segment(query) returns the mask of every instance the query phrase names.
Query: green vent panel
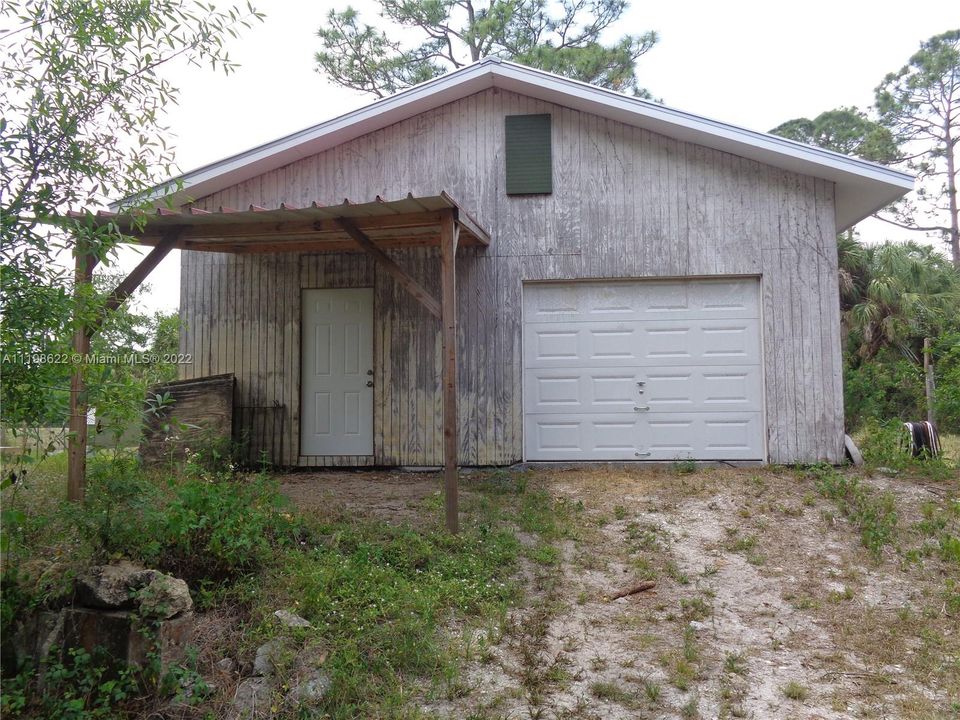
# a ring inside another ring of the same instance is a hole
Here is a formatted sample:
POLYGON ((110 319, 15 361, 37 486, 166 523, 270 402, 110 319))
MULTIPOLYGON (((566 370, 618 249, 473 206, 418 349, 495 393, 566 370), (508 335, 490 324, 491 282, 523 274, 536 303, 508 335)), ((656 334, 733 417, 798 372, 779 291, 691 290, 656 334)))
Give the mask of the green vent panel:
POLYGON ((551 115, 547 114, 505 116, 506 150, 506 191, 508 195, 539 194, 551 194, 552 188, 551 115))

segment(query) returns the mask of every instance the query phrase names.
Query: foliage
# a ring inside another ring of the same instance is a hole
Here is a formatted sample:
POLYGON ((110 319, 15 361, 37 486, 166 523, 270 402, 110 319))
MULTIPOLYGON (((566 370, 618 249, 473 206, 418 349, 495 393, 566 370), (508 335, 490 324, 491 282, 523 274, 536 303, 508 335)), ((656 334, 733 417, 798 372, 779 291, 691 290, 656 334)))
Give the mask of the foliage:
MULTIPOLYGON (((100 265, 109 265, 121 236, 116 226, 96 227, 89 212, 79 219, 64 216, 66 208, 99 206, 108 198, 137 195, 170 174, 173 156, 164 139, 163 108, 176 100, 177 92, 159 72, 171 62, 204 63, 228 72, 234 68, 225 49, 225 39, 261 17, 252 7, 219 11, 195 0, 25 0, 0 2, 0 102, 4 109, 0 127, 0 259, 3 285, 2 345, 8 353, 54 353, 66 351, 70 333, 101 318, 101 297, 93 287, 83 287, 73 294, 72 273, 61 261, 71 252, 92 255, 100 265)), ((62 415, 64 367, 23 361, 4 365, 2 388, 4 420, 12 425, 32 425, 52 407, 55 415, 62 415)), ((77 364, 68 354, 68 365, 77 364)))
POLYGON ((117 707, 137 697, 140 689, 133 668, 118 666, 117 662, 98 647, 93 654, 79 648, 70 650, 62 661, 53 652, 41 668, 42 674, 31 667, 24 668, 8 682, 4 682, 4 691, 0 699, 0 708, 4 717, 43 717, 64 720, 91 720, 117 717, 117 707))
POLYGON ((843 317, 849 349, 861 359, 870 359, 884 347, 900 348, 915 358, 920 356, 923 338, 935 337, 956 327, 960 308, 960 275, 943 256, 931 247, 913 242, 896 243, 888 242, 879 245, 863 246, 858 250, 862 255, 862 274, 847 294, 849 307, 843 317))
POLYGON ((88 500, 85 507, 74 509, 77 526, 102 558, 122 555, 182 578, 194 589, 235 580, 262 567, 276 544, 285 542, 293 536, 295 527, 281 512, 283 502, 274 482, 263 476, 245 478, 228 473, 192 473, 180 479, 168 479, 166 488, 137 469, 133 461, 117 459, 91 468, 88 500))
POLYGON ((934 339, 932 358, 937 377, 938 420, 943 431, 960 430, 958 409, 960 388, 957 366, 957 338, 960 333, 960 273, 937 251, 927 246, 912 242, 866 246, 849 237, 843 236, 838 239, 844 347, 845 402, 848 428, 857 429, 870 420, 917 420, 926 416, 926 406, 923 367, 923 339, 934 339))
MULTIPOLYGON (((24 510, 25 519, 16 527, 3 528, 17 537, 4 559, 6 571, 26 570, 21 578, 2 587, 12 601, 3 608, 18 611, 45 604, 39 568, 47 575, 68 575, 67 563, 79 566, 121 556, 156 564, 170 572, 196 573, 190 589, 200 607, 211 608, 224 601, 252 620, 243 633, 242 646, 229 650, 233 658, 277 633, 290 634, 272 615, 283 606, 310 620, 330 653, 324 666, 333 683, 321 709, 333 717, 396 717, 405 712, 413 686, 422 688, 424 676, 455 687, 460 651, 441 634, 453 617, 465 623, 473 652, 505 632, 507 607, 520 597, 512 579, 524 548, 517 536, 521 527, 537 540, 530 550, 543 551, 570 533, 581 506, 529 487, 527 475, 500 471, 471 482, 471 491, 463 496, 461 534, 452 536, 444 530, 442 497, 437 493, 424 500, 422 525, 392 524, 359 514, 362 510, 319 509, 320 517, 305 520, 278 512, 276 486, 265 478, 235 476, 224 468, 213 474, 192 458, 181 477, 151 476, 132 463, 101 454, 91 460, 90 492, 85 507, 62 504, 64 465, 48 457, 14 499, 8 487, 3 500, 24 510), (210 553, 222 563, 213 568, 203 556, 210 553), (44 494, 52 489, 55 496, 50 503, 44 494), (50 478, 40 477, 50 467, 50 478)), ((49 717, 37 705, 35 674, 3 683, 6 699, 26 698, 30 717, 49 717)), ((176 688, 159 684, 140 691, 162 704, 155 696, 176 688)), ((122 703, 113 706, 119 716, 129 706, 122 703)), ((66 685, 59 691, 64 698, 71 692, 66 685)))
POLYGON ((937 382, 935 393, 935 410, 937 422, 941 430, 960 433, 960 329, 942 336, 934 348, 934 354, 937 382))
POLYGON ((913 474, 925 476, 935 480, 948 480, 956 478, 960 465, 960 461, 945 458, 913 457, 909 450, 909 438, 901 421, 897 420, 879 421, 875 419, 869 419, 858 434, 860 448, 866 464, 871 467, 883 467, 899 471, 908 471, 913 474))
POLYGON ((849 519, 860 532, 863 545, 879 560, 884 546, 894 543, 897 526, 897 516, 894 497, 891 493, 878 493, 861 483, 858 478, 838 471, 829 465, 811 467, 809 473, 813 478, 821 495, 835 501, 842 514, 849 519))
POLYGON ((844 396, 846 423, 849 428, 855 429, 874 419, 884 419, 915 420, 926 417, 923 368, 893 349, 885 348, 869 361, 854 366, 847 362, 844 369, 844 396))
POLYGON ((879 217, 898 226, 937 234, 947 242, 955 265, 960 269, 960 216, 957 203, 957 181, 959 169, 956 162, 956 148, 960 135, 960 30, 952 30, 927 39, 900 70, 888 74, 876 89, 876 109, 881 123, 890 129, 899 144, 908 150, 904 158, 908 168, 918 174, 920 185, 915 197, 900 202, 879 217))
POLYGON ((888 164, 898 160, 900 152, 892 133, 884 126, 868 118, 866 114, 855 107, 844 107, 824 112, 813 119, 799 118, 785 122, 770 131, 773 134, 807 144, 881 163, 888 164))
POLYGON ((331 10, 318 33, 322 48, 316 55, 317 70, 336 84, 382 97, 488 56, 499 57, 619 91, 650 97, 638 84, 634 67, 636 60, 657 42, 656 33, 626 34, 606 45, 601 39, 626 12, 627 0, 591 0, 582 3, 569 0, 492 0, 483 7, 470 0, 379 0, 379 13, 388 25, 381 29, 362 22, 357 11, 349 6, 343 11, 331 10), (397 38, 418 38, 408 44, 397 38))

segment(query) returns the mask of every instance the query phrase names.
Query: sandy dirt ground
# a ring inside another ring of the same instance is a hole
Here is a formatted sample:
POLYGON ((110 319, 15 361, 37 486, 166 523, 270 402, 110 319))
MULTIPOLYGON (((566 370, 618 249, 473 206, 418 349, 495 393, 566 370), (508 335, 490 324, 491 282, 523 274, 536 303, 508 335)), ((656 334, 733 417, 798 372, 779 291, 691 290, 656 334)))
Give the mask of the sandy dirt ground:
MULTIPOLYGON (((960 621, 945 610, 944 587, 958 572, 931 553, 912 558, 907 547, 887 548, 879 559, 872 557, 834 502, 818 495, 813 479, 787 469, 633 469, 596 467, 528 472, 531 483, 581 506, 571 538, 560 543, 561 562, 547 566, 526 559, 519 577, 525 588, 525 602, 499 628, 451 628, 453 642, 465 647, 462 677, 455 690, 425 697, 421 708, 428 713, 453 718, 790 718, 807 719, 956 717, 960 692, 960 621), (613 591, 648 578, 657 584, 654 589, 610 602, 613 591)), ((282 489, 301 507, 335 504, 364 509, 388 520, 416 522, 419 504, 439 490, 438 476, 400 473, 323 473, 289 475, 282 489)), ((922 518, 924 506, 948 503, 957 485, 868 476, 864 482, 895 497, 900 526, 907 529, 922 518)))

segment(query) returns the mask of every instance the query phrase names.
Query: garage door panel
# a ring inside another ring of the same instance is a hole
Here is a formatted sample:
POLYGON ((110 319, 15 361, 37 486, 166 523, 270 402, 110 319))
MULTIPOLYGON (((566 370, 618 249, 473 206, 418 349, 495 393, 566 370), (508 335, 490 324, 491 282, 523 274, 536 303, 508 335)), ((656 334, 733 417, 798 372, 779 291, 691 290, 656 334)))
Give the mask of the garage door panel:
POLYGON ((762 379, 759 366, 685 367, 656 367, 610 368, 535 368, 524 371, 524 390, 526 413, 588 413, 635 412, 637 407, 648 407, 650 412, 683 412, 760 411, 762 407, 762 379))
POLYGON ((527 460, 639 460, 668 461, 680 459, 723 460, 746 460, 762 458, 761 413, 684 413, 627 415, 623 414, 568 414, 560 421, 548 415, 530 414, 525 417, 525 434, 528 439, 527 460))
POLYGON ((763 458, 763 397, 759 313, 759 283, 754 279, 723 278, 719 280, 587 282, 526 286, 524 290, 523 373, 525 453, 529 460, 672 460, 680 458, 711 460, 758 460, 763 458))
POLYGON ((732 279, 693 281, 657 281, 585 282, 557 285, 531 285, 532 292, 524 293, 524 316, 526 322, 588 322, 672 319, 708 319, 712 317, 737 318, 759 318, 759 293, 755 279, 732 279))
POLYGON ((761 413, 725 413, 720 414, 706 413, 651 415, 646 418, 645 450, 651 453, 650 458, 660 460, 693 458, 706 459, 742 459, 759 458, 762 454, 760 423, 761 413))
POLYGON ((524 334, 524 354, 526 367, 595 367, 632 365, 641 366, 669 364, 678 365, 714 365, 759 363, 759 319, 715 319, 692 322, 661 321, 614 323, 527 323, 524 334))

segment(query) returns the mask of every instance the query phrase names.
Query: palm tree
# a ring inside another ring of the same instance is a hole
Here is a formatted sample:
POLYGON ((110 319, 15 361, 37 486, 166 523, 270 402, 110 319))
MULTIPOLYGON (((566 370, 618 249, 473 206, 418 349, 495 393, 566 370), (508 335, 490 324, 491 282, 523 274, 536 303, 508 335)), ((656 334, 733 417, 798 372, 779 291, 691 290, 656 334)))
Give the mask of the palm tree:
POLYGON ((884 347, 895 347, 914 360, 918 358, 924 337, 935 337, 960 325, 960 272, 934 248, 914 242, 888 242, 873 246, 864 246, 851 239, 839 238, 840 264, 841 307, 847 347, 862 361, 872 358, 884 347))

